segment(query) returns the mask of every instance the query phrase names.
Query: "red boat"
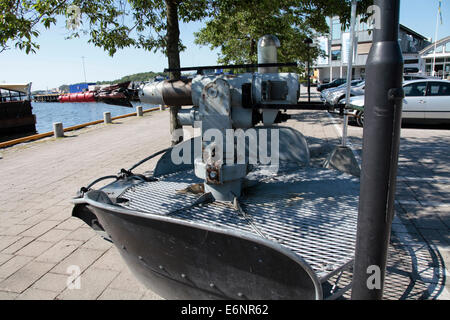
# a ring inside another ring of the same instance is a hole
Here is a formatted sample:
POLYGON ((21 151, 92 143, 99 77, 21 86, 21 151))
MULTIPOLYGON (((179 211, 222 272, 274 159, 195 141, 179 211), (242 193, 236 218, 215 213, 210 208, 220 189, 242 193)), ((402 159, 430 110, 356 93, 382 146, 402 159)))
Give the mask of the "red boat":
POLYGON ((130 81, 126 82, 113 85, 103 88, 99 90, 65 94, 59 96, 58 99, 61 103, 68 102, 72 103, 77 102, 101 102, 114 105, 126 106, 127 107, 133 107, 130 101, 133 97, 135 93, 133 89, 128 89, 130 81))
POLYGON ((74 93, 66 94, 59 96, 58 100, 61 102, 94 102, 98 101, 95 98, 95 93, 90 91, 82 93, 74 93))

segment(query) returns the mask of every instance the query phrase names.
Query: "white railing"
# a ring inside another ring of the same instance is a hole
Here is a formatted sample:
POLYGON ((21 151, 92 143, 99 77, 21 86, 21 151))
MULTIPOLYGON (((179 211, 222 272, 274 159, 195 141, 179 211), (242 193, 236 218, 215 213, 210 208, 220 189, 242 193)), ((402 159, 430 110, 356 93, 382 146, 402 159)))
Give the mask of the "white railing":
POLYGON ((433 72, 425 72, 424 74, 427 76, 431 76, 438 77, 445 80, 450 80, 450 73, 449 71, 445 71, 441 70, 437 72, 436 71, 433 75, 433 72))

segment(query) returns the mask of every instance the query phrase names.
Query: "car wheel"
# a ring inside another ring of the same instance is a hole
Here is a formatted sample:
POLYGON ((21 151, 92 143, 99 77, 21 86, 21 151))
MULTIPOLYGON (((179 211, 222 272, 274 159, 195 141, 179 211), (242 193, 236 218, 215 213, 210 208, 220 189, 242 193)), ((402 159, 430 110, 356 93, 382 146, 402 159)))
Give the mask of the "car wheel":
POLYGON ((364 111, 358 111, 356 114, 356 121, 358 126, 363 127, 364 125, 364 111))

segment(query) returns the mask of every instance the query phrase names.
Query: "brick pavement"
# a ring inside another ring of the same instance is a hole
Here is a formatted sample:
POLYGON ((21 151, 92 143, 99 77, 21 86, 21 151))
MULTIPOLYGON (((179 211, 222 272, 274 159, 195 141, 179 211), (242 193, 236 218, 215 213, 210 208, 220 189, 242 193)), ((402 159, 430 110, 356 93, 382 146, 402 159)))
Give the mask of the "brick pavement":
MULTIPOLYGON (((0 200, 2 204, 0 211, 0 299, 160 299, 157 295, 143 287, 128 270, 114 246, 100 238, 97 234, 79 220, 71 217, 71 198, 79 187, 86 185, 97 177, 118 172, 120 168, 128 167, 148 155, 169 145, 168 112, 147 113, 143 118, 124 118, 111 125, 98 125, 67 133, 67 137, 58 139, 49 138, 0 150, 0 167, 1 171, 0 200), (77 265, 81 272, 81 290, 67 289, 68 267, 77 265)), ((443 154, 439 141, 444 147, 449 144, 447 131, 438 130, 430 135, 413 131, 402 131, 402 151, 400 157, 397 215, 393 228, 385 296, 390 299, 449 298, 444 279, 449 260, 449 229, 450 225, 448 199, 450 174, 448 168, 448 155, 443 154), (424 158, 418 147, 426 142, 430 151, 424 158), (430 137, 436 143, 429 145, 430 137)), ((339 123, 340 119, 330 119, 326 112, 312 112, 304 111, 295 113, 288 124, 305 134, 312 150, 313 162, 318 165, 333 146, 340 142, 335 123, 339 123)), ((356 153, 360 152, 362 129, 350 126, 349 134, 356 153)), ((139 168, 143 171, 151 169, 155 163, 155 159, 139 168)))
MULTIPOLYGON (((67 133, 65 138, 59 139, 49 138, 0 150, 0 165, 1 173, 0 200, 2 204, 0 211, 0 299, 160 299, 157 295, 143 287, 130 273, 113 245, 100 238, 94 231, 79 220, 71 217, 72 206, 70 200, 80 186, 86 185, 95 178, 105 174, 117 173, 121 168, 130 166, 140 159, 169 145, 168 122, 168 112, 146 113, 142 118, 131 118, 121 119, 110 125, 98 125, 67 133), (66 286, 68 276, 67 269, 73 265, 79 266, 81 272, 81 290, 69 290, 66 286)), ((155 163, 154 161, 142 166, 143 169, 150 169, 155 163)))

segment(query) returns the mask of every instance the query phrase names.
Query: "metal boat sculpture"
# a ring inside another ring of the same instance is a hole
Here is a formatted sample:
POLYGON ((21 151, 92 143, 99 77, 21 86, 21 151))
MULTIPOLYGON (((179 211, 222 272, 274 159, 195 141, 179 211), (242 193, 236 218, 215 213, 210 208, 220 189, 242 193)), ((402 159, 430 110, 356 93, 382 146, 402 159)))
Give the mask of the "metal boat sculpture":
POLYGON ((184 125, 192 125, 200 131, 200 135, 171 148, 153 154, 127 170, 122 169, 119 174, 100 178, 81 190, 74 202, 73 216, 80 218, 105 237, 113 242, 130 268, 139 279, 155 292, 165 298, 174 299, 312 299, 337 298, 350 288, 350 284, 342 285, 338 283, 341 275, 352 266, 355 244, 359 182, 357 178, 338 171, 309 166, 310 152, 304 136, 296 130, 275 124, 287 119, 288 115, 279 111, 297 104, 299 93, 298 76, 292 73, 278 73, 275 65, 277 40, 267 35, 259 43, 261 57, 259 72, 230 76, 196 76, 189 82, 167 81, 146 85, 140 95, 142 100, 159 105, 174 99, 194 106, 190 110, 182 109, 177 120, 184 125), (133 172, 144 161, 162 155, 153 171, 138 175, 133 172), (96 191, 92 187, 104 178, 116 180, 96 191))

